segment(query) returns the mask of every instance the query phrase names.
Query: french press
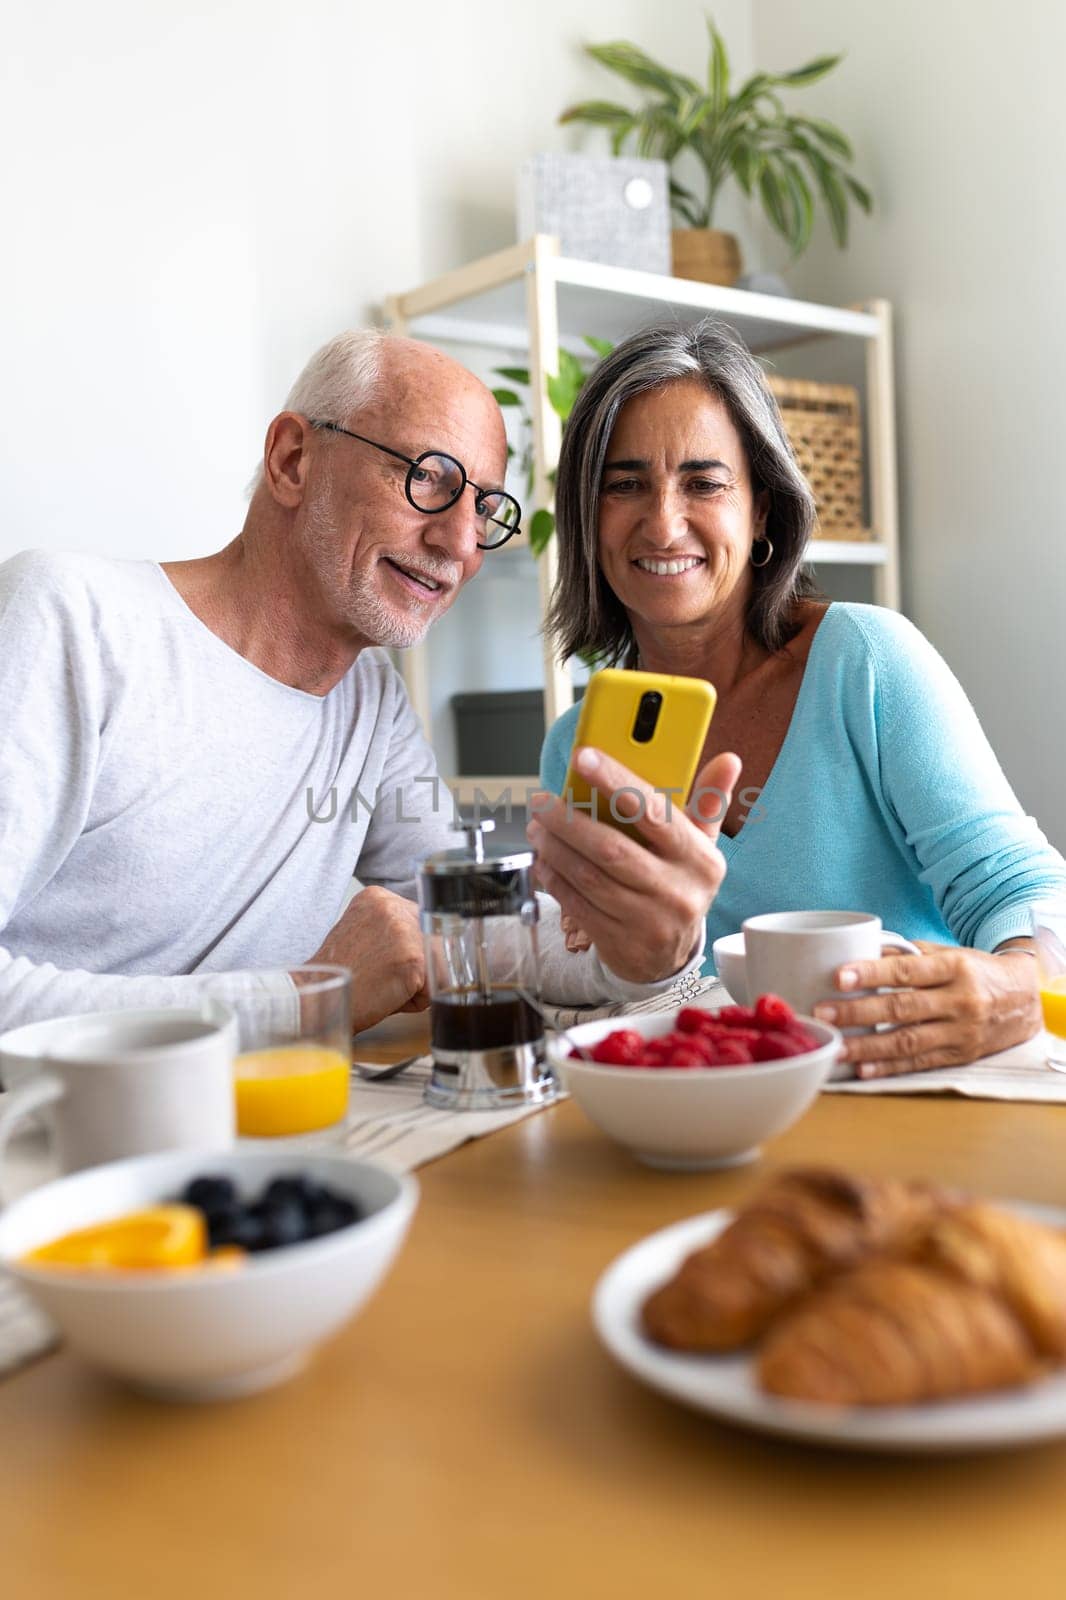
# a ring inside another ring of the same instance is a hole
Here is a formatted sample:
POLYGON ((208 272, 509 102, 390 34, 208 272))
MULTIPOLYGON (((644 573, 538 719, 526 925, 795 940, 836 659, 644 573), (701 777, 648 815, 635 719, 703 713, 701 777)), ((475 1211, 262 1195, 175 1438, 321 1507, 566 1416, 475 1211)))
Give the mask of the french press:
POLYGON ((463 827, 467 844, 428 856, 421 864, 418 887, 431 1007, 432 1076, 424 1097, 432 1104, 455 1109, 500 1109, 525 1104, 544 1104, 554 1099, 558 1088, 545 1058, 540 998, 540 968, 537 938, 538 908, 532 882, 533 851, 486 853, 484 836, 496 827, 489 819, 463 827))

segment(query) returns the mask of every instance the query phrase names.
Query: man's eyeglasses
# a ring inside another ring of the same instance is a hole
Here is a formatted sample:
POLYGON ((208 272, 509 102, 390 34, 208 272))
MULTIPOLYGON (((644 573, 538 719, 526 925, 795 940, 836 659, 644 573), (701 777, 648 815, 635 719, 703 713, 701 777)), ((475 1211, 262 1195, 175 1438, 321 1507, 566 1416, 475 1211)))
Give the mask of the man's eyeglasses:
POLYGON ((454 505, 468 485, 475 493, 475 510, 484 530, 483 537, 478 540, 478 549, 489 550, 498 548, 520 531, 521 509, 517 501, 505 491, 485 489, 470 480, 463 465, 453 457, 440 451, 427 451, 413 458, 330 421, 311 419, 311 427, 344 435, 362 442, 407 464, 405 494, 411 506, 430 514, 440 513, 454 505))

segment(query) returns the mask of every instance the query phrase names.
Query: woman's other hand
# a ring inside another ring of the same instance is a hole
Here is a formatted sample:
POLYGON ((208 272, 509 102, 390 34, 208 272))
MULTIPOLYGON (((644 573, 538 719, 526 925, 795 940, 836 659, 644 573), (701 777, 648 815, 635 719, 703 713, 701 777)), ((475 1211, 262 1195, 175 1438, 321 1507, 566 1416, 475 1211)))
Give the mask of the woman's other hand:
POLYGON ((708 763, 697 777, 691 812, 664 796, 605 753, 587 748, 574 753, 575 767, 599 794, 614 796, 618 816, 632 820, 642 844, 556 797, 535 796, 527 836, 537 853, 536 875, 542 887, 559 902, 564 916, 593 943, 602 962, 618 977, 631 982, 659 982, 683 968, 697 946, 706 914, 725 875, 725 863, 716 841, 741 769, 737 756, 723 753, 708 763))
POLYGON ((1041 1025, 1036 962, 1022 950, 1000 954, 920 942, 921 955, 891 955, 876 961, 848 963, 835 973, 841 1000, 816 1005, 814 1015, 843 1029, 888 1023, 892 1030, 846 1038, 843 1059, 854 1065, 857 1078, 870 1079, 967 1064, 1033 1037, 1041 1025), (890 988, 891 992, 847 999, 848 989, 890 988))

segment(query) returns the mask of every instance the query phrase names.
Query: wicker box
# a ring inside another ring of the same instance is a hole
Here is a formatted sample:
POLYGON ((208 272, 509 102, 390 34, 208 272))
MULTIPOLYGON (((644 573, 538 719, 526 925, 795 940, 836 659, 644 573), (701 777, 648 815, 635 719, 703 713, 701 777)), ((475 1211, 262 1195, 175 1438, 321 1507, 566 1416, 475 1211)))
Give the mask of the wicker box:
POLYGON ((872 531, 864 526, 862 441, 858 391, 853 387, 768 375, 767 381, 781 411, 782 418, 799 465, 811 487, 817 505, 817 524, 814 536, 826 540, 870 540, 872 531))

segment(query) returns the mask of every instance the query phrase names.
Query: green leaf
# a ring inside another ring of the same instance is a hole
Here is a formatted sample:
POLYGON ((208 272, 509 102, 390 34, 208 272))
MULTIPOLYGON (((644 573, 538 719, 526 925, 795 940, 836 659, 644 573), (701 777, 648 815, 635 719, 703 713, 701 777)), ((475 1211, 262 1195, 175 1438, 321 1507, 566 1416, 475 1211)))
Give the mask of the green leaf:
POLYGON ((518 395, 512 390, 504 388, 493 388, 492 393, 499 407, 519 407, 522 403, 518 395))
POLYGON ((643 157, 657 157, 671 162, 683 146, 684 142, 673 113, 670 108, 662 104, 655 104, 644 109, 634 118, 633 131, 637 133, 637 154, 643 157))
POLYGON ((675 179, 671 178, 669 184, 669 192, 671 200, 690 205, 697 205, 697 197, 675 179))
POLYGON ((575 400, 585 380, 585 372, 579 361, 568 351, 559 349, 559 372, 557 376, 549 376, 547 380, 547 394, 552 407, 564 423, 568 419, 575 400))
POLYGON ((724 40, 711 18, 707 16, 706 21, 711 43, 711 54, 708 67, 708 88, 715 117, 722 113, 727 103, 730 68, 724 40))
POLYGON ((582 336, 585 344, 601 359, 611 354, 615 345, 610 341, 586 334, 582 336))
POLYGON ((686 227, 703 227, 703 222, 699 221, 699 203, 695 196, 678 184, 671 182, 671 209, 684 222, 686 227))
POLYGON ((871 212, 873 204, 872 197, 868 189, 856 179, 849 174, 841 174, 843 182, 856 201, 867 214, 871 212))
POLYGON ((750 107, 760 95, 765 94, 775 80, 772 75, 760 72, 752 75, 742 86, 735 97, 729 103, 729 112, 734 117, 740 112, 750 107))
POLYGON ((815 135, 827 149, 844 160, 853 160, 853 148, 843 133, 833 124, 822 119, 808 118, 794 118, 797 126, 805 128, 815 135))
POLYGON ((814 221, 814 201, 809 184, 799 165, 792 157, 782 153, 778 157, 779 167, 792 199, 794 227, 790 241, 794 256, 799 256, 809 243, 814 221))
POLYGON ((770 162, 766 160, 759 175, 759 190, 768 219, 776 230, 791 243, 791 231, 786 192, 780 178, 770 162))
POLYGON ((657 90, 676 104, 684 94, 699 92, 699 86, 686 76, 674 73, 631 44, 620 41, 603 45, 585 45, 586 52, 610 70, 639 87, 657 90))
POLYGON ((847 194, 835 169, 826 157, 812 146, 806 154, 825 204, 835 242, 841 248, 846 247, 848 231, 848 217, 847 194))
POLYGON ((534 555, 539 557, 548 545, 555 531, 555 519, 553 513, 541 507, 534 513, 530 522, 528 531, 530 547, 534 555))
POLYGON ((560 348, 558 353, 559 371, 558 376, 549 376, 547 380, 547 394, 553 408, 564 423, 568 420, 577 396, 585 380, 586 375, 584 367, 569 351, 560 348))
POLYGON ((630 121, 633 113, 630 109, 619 104, 600 100, 593 100, 576 104, 563 111, 557 119, 560 124, 579 121, 595 125, 612 126, 630 121))
POLYGON ((684 99, 676 114, 678 137, 686 143, 705 121, 712 109, 712 101, 705 95, 701 93, 684 99))
POLYGON ((775 75, 775 82, 792 86, 804 86, 820 80, 836 67, 843 58, 841 54, 825 56, 814 59, 802 67, 781 75, 775 75))
POLYGON ((585 378, 585 370, 577 357, 567 350, 560 348, 558 354, 559 376, 574 386, 575 392, 579 390, 585 378))
POLYGON ((494 374, 506 378, 511 382, 530 387, 530 375, 528 369, 519 367, 500 367, 493 369, 494 374))
POLYGON ((730 151, 730 165, 745 194, 750 198, 761 171, 764 159, 755 146, 749 143, 737 141, 730 151))

